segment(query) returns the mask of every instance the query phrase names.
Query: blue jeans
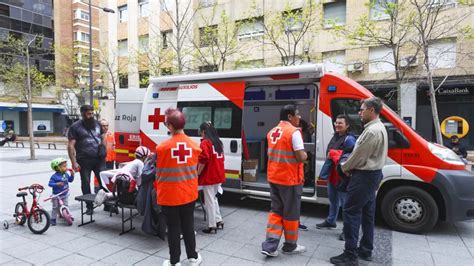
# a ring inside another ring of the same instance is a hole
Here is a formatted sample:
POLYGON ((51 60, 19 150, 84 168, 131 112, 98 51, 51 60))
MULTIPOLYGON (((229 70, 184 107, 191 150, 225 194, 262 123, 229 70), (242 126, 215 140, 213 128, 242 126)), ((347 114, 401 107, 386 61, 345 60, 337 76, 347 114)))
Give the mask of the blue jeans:
POLYGON ((338 191, 334 185, 332 183, 328 182, 328 196, 330 204, 329 205, 329 213, 327 219, 326 219, 328 223, 334 224, 336 221, 338 216, 339 210, 339 208, 344 206, 345 198, 346 198, 346 194, 347 193, 338 191))
POLYGON ((353 256, 357 256, 357 244, 359 237, 359 229, 361 226, 363 235, 360 242, 359 248, 366 254, 371 254, 373 249, 374 231, 374 224, 376 204, 376 191, 378 188, 383 175, 381 170, 370 171, 358 170, 354 170, 351 177, 348 185, 343 218, 344 222, 344 226, 343 230, 345 238, 345 252, 353 256))

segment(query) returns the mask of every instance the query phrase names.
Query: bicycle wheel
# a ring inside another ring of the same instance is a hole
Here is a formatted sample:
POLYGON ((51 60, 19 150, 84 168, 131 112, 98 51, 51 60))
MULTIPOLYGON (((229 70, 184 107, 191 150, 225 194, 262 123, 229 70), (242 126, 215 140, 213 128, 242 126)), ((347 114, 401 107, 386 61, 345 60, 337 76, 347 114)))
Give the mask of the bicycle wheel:
POLYGON ((68 225, 72 225, 73 224, 73 220, 71 215, 69 211, 65 206, 64 208, 62 208, 61 212, 62 216, 66 221, 68 225))
POLYGON ((15 207, 15 211, 14 213, 15 219, 15 223, 19 225, 24 225, 27 219, 26 215, 24 214, 25 210, 25 206, 23 202, 18 202, 15 207))
POLYGON ((43 209, 37 209, 32 212, 28 218, 28 226, 31 231, 36 234, 41 234, 48 230, 48 229, 50 225, 50 216, 48 212, 43 209))

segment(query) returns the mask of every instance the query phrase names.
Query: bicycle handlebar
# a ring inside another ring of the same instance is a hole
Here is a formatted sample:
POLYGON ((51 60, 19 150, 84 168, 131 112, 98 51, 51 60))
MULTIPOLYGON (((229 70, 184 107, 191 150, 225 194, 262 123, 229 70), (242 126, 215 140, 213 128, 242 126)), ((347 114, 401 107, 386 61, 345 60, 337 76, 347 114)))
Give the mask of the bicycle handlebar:
POLYGON ((54 194, 49 197, 45 199, 44 198, 44 202, 45 202, 54 198, 56 198, 63 194, 70 191, 68 190, 70 189, 67 189, 57 194, 54 194))
POLYGON ((35 192, 41 193, 44 189, 44 187, 42 185, 38 184, 33 184, 30 186, 19 188, 18 189, 19 191, 26 190, 30 190, 30 193, 33 194, 35 192), (31 191, 32 189, 33 191, 33 192, 31 191))

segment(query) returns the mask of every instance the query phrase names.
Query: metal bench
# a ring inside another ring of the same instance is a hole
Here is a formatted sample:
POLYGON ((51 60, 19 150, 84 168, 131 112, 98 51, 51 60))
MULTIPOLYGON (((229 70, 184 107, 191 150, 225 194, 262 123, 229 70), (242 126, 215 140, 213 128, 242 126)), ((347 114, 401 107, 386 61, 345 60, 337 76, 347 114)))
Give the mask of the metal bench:
MULTIPOLYGON (((116 207, 121 209, 122 230, 118 235, 122 235, 135 229, 133 226, 133 218, 138 216, 138 212, 133 212, 134 208, 136 210, 136 205, 128 205, 120 204, 114 200, 104 201, 104 205, 116 207), (125 209, 129 209, 129 215, 125 215, 125 209), (125 228, 125 223, 129 222, 128 228, 125 228)), ((84 223, 84 215, 87 215, 84 209, 84 203, 93 203, 95 198, 95 194, 87 194, 75 197, 75 200, 81 202, 81 223, 78 225, 79 227, 85 225, 95 222, 93 218, 93 214, 90 215, 90 220, 84 223)), ((110 216, 112 216, 112 209, 110 212, 110 216)), ((93 207, 94 209, 97 207, 93 207)))

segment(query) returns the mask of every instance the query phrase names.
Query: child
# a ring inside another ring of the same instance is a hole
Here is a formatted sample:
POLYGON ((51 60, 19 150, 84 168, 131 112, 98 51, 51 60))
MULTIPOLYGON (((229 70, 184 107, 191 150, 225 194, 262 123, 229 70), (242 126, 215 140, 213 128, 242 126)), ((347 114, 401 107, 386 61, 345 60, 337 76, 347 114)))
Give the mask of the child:
MULTIPOLYGON (((51 176, 50 180, 48 185, 53 188, 53 194, 58 194, 69 188, 69 182, 73 182, 74 178, 74 171, 70 168, 70 175, 66 174, 67 168, 67 159, 61 158, 57 158, 51 161, 51 169, 57 172, 51 176)), ((53 198, 52 201, 53 206, 51 216, 51 225, 54 226, 56 225, 56 218, 59 212, 59 205, 58 198, 53 198)), ((69 192, 60 196, 62 198, 64 206, 68 206, 68 202, 69 192)))

